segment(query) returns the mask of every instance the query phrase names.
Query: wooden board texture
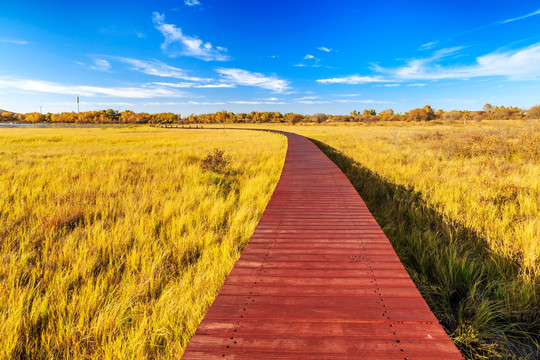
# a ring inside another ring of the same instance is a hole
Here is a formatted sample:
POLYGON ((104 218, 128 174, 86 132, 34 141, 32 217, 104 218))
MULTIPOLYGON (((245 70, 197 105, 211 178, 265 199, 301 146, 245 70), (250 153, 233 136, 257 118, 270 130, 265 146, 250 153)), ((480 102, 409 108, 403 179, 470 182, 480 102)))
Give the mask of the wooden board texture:
POLYGON ((269 203, 249 242, 187 347, 183 359, 448 359, 462 359, 461 354, 440 325, 421 296, 393 249, 389 241, 346 176, 310 140, 295 134, 283 133, 288 139, 288 149, 282 174, 269 203))

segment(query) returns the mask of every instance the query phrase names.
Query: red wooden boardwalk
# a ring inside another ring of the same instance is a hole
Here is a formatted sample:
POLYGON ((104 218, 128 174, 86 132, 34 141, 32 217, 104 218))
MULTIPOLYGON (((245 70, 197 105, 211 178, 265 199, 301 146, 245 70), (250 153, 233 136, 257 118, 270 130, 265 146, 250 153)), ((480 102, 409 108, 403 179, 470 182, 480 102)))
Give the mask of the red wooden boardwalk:
POLYGON ((431 312, 395 253, 390 243, 345 175, 310 140, 295 134, 286 134, 289 142, 286 159, 280 180, 252 237, 186 349, 183 359, 441 359, 462 359, 461 355, 431 312))

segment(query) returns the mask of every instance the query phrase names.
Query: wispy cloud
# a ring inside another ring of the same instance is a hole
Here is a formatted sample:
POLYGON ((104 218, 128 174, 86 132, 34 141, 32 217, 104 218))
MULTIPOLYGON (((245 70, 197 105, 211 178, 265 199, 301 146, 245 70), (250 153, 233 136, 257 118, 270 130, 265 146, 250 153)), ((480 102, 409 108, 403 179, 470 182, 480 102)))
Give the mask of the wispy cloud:
MULTIPOLYGON (((100 102, 84 101, 80 101, 80 105, 87 106, 101 106, 111 108, 115 108, 119 106, 132 106, 136 105, 135 103, 125 102, 100 102)), ((72 101, 68 102, 66 101, 62 101, 60 102, 44 102, 43 105, 52 106, 73 106, 74 102, 72 101)))
POLYGON ((317 50, 320 50, 326 52, 331 52, 332 50, 332 49, 322 46, 317 48, 319 49, 317 50))
POLYGON ((222 77, 224 81, 231 84, 247 86, 253 86, 271 90, 278 93, 282 93, 290 88, 288 80, 279 79, 277 76, 267 76, 263 74, 240 69, 228 68, 217 68, 216 70, 222 77))
POLYGON ((315 105, 322 104, 328 104, 332 102, 325 100, 297 100, 296 102, 303 104, 315 105))
POLYGON ((351 75, 351 76, 322 79, 318 79, 317 82, 324 84, 359 84, 372 83, 389 82, 395 80, 386 79, 380 76, 371 76, 351 75))
POLYGON ((368 104, 387 104, 391 102, 387 101, 383 101, 368 99, 337 99, 333 101, 337 103, 349 103, 368 104))
POLYGON ((228 55, 226 55, 227 49, 219 46, 215 47, 210 42, 204 42, 196 37, 184 35, 182 29, 173 24, 169 24, 165 23, 165 15, 154 12, 152 17, 155 28, 161 32, 165 39, 161 46, 162 49, 169 51, 171 56, 183 55, 198 58, 207 61, 225 61, 230 59, 228 55), (174 47, 179 45, 180 47, 179 51, 174 47))
POLYGON ((106 72, 110 70, 111 69, 111 65, 109 61, 102 59, 94 59, 94 63, 93 65, 89 65, 89 68, 93 70, 106 72))
POLYGON ((423 87, 427 85, 428 84, 422 83, 413 83, 411 84, 407 84, 407 87, 423 87))
POLYGON ((179 79, 200 82, 211 81, 211 79, 190 76, 187 72, 188 71, 167 64, 157 60, 144 60, 124 57, 110 56, 108 58, 130 65, 132 70, 141 72, 150 75, 162 77, 179 79))
POLYGON ((525 15, 514 18, 508 19, 500 22, 500 24, 503 24, 512 22, 528 18, 536 15, 540 15, 540 9, 525 15))
POLYGON ((12 39, 0 39, 0 43, 5 43, 19 45, 25 45, 29 44, 29 42, 24 40, 12 39))
POLYGON ((373 85, 376 87, 384 87, 389 88, 396 87, 400 87, 401 85, 397 83, 393 83, 389 84, 383 84, 373 85))
POLYGON ((185 5, 190 6, 196 6, 201 4, 199 0, 184 0, 185 5))
POLYGON ((426 59, 414 59, 409 61, 406 65, 396 68, 384 68, 377 65, 374 69, 390 78, 404 81, 411 80, 431 80, 454 79, 467 79, 480 77, 497 76, 505 77, 516 80, 530 80, 540 78, 540 43, 535 44, 524 48, 506 51, 497 51, 476 58, 474 64, 470 65, 456 65, 444 66, 437 63, 437 60, 445 54, 452 53, 451 49, 446 49, 446 52, 440 51, 430 58, 426 59))
POLYGON ((422 50, 428 50, 433 48, 440 43, 438 42, 440 41, 433 41, 421 45, 420 48, 422 50))
POLYGON ((340 97, 354 97, 361 96, 361 94, 356 93, 353 93, 349 94, 333 94, 333 96, 340 97))
POLYGON ((388 101, 382 101, 367 99, 353 99, 352 97, 358 96, 360 94, 343 94, 339 97, 349 97, 344 99, 331 99, 323 100, 319 98, 321 97, 315 96, 307 96, 295 99, 293 101, 304 104, 329 104, 334 103, 345 104, 349 103, 368 104, 381 104, 388 103, 388 101))
POLYGON ((308 67, 306 66, 315 67, 321 67, 320 63, 321 59, 314 56, 315 55, 310 54, 306 54, 304 57, 304 60, 307 60, 307 64, 303 63, 294 64, 293 66, 298 67, 308 67))
MULTIPOLYGON (((496 51, 476 58, 472 65, 441 65, 440 60, 455 54, 464 47, 456 47, 438 50, 429 58, 407 60, 405 65, 393 68, 386 68, 379 65, 372 65, 372 75, 356 75, 316 80, 322 84, 358 84, 391 82, 391 83, 415 81, 433 81, 449 79, 466 79, 497 76, 515 80, 531 80, 540 79, 540 42, 527 47, 505 51, 496 51)), ((409 86, 424 86, 425 84, 414 83, 409 86)))
POLYGON ((313 100, 318 99, 320 98, 317 96, 306 96, 298 98, 294 99, 297 101, 313 100))
POLYGON ((150 84, 145 84, 138 87, 101 87, 82 85, 72 85, 39 80, 14 78, 8 77, 0 77, 0 88, 11 90, 15 90, 27 92, 35 92, 65 95, 78 95, 92 97, 107 97, 130 98, 146 98, 169 97, 185 97, 186 93, 150 84))
POLYGON ((204 106, 213 105, 224 105, 227 103, 219 101, 213 102, 208 101, 206 102, 193 101, 189 101, 185 103, 182 104, 187 105, 206 105, 204 106))
POLYGON ((173 83, 157 82, 152 83, 160 86, 164 86, 176 88, 234 88, 237 86, 233 84, 218 83, 202 84, 187 82, 173 83))
POLYGON ((227 103, 234 104, 249 104, 253 105, 258 104, 262 104, 262 102, 258 101, 250 101, 240 100, 238 101, 230 101, 227 103))

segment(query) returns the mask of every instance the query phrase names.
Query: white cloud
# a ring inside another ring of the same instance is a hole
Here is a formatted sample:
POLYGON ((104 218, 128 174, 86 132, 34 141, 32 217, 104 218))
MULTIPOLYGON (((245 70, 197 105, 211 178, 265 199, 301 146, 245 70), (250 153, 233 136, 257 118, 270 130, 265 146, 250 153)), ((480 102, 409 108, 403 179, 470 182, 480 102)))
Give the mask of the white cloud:
POLYGON ((245 104, 250 105, 263 104, 263 102, 257 101, 247 101, 242 100, 238 101, 230 101, 227 103, 234 104, 245 104))
POLYGON ((234 88, 237 86, 233 84, 220 83, 216 83, 214 84, 209 84, 199 85, 193 86, 196 88, 234 88))
POLYGON ((207 81, 211 81, 211 79, 202 78, 189 76, 185 70, 175 67, 169 65, 157 60, 143 60, 131 58, 120 57, 110 56, 110 58, 122 62, 126 64, 131 65, 131 69, 137 71, 150 75, 161 77, 173 78, 192 81, 202 82, 207 81))
POLYGON ((223 102, 203 102, 193 101, 189 101, 185 103, 182 104, 187 105, 224 105, 227 103, 223 102))
POLYGON ((494 76, 501 76, 516 80, 530 80, 540 78, 540 43, 535 44, 524 48, 502 52, 498 51, 481 56, 476 58, 474 65, 465 65, 443 66, 436 63, 438 59, 454 52, 458 48, 446 49, 436 52, 431 58, 425 59, 415 59, 411 60, 404 66, 396 68, 384 68, 377 66, 373 69, 393 79, 405 81, 412 80, 471 79, 472 78, 494 76))
POLYGON ((411 83, 413 84, 408 84, 407 87, 423 87, 427 85, 428 84, 422 83, 411 83))
POLYGON ((341 77, 322 79, 318 79, 317 82, 324 84, 361 84, 370 83, 389 82, 394 80, 385 79, 379 76, 370 76, 350 75, 352 76, 341 77))
POLYGON ((315 56, 311 55, 312 54, 308 54, 306 55, 305 55, 304 59, 315 59, 315 56))
POLYGON ((153 16, 154 27, 161 32, 165 39, 161 46, 162 50, 169 50, 172 56, 180 55, 195 57, 207 61, 224 61, 229 60, 229 56, 224 54, 228 50, 222 46, 215 47, 209 42, 203 43, 203 41, 195 37, 184 35, 182 29, 173 24, 169 24, 165 23, 165 16, 154 11, 153 16), (174 50, 174 45, 179 44, 181 48, 179 52, 174 50))
MULTIPOLYGON (((496 51, 476 58, 472 65, 441 65, 438 60, 445 58, 456 53, 464 47, 457 47, 438 50, 431 57, 422 59, 414 59, 407 61, 405 65, 394 68, 386 68, 375 64, 372 68, 374 74, 365 76, 359 75, 322 79, 316 81, 322 84, 359 84, 372 83, 422 81, 430 80, 431 81, 453 79, 461 79, 465 80, 473 78, 498 76, 514 80, 533 80, 540 79, 540 42, 527 47, 505 51, 496 51)), ((426 84, 411 84, 411 86, 423 86, 426 84)))
MULTIPOLYGON (((134 106, 137 104, 126 102, 98 102, 84 101, 80 101, 80 105, 87 106, 101 106, 111 108, 115 108, 119 106, 123 106, 125 107, 130 106, 134 106)), ((72 101, 64 101, 60 102, 47 102, 43 103, 43 105, 52 106, 71 106, 75 103, 72 101)))
POLYGON ((159 86, 163 86, 175 88, 191 88, 195 85, 197 85, 195 83, 185 82, 174 83, 158 82, 151 83, 159 86))
POLYGON ((306 67, 307 65, 300 63, 292 65, 295 67, 306 67))
POLYGON ((199 0, 184 0, 185 5, 190 6, 196 6, 201 4, 199 0))
POLYGON ((94 65, 89 65, 90 69, 98 71, 103 71, 105 72, 111 69, 111 65, 107 60, 101 59, 94 59, 94 65))
POLYGON ((335 94, 332 96, 345 97, 356 97, 362 95, 357 93, 353 93, 351 94, 335 94))
POLYGON ((379 84, 374 86, 377 87, 385 87, 389 88, 396 87, 400 87, 401 85, 397 83, 393 83, 389 84, 379 84))
POLYGON ((325 52, 329 52, 333 51, 329 48, 322 46, 317 48, 319 49, 317 50, 320 50, 325 52))
POLYGON ((421 50, 428 50, 433 48, 434 47, 439 44, 439 41, 434 41, 430 42, 423 44, 420 46, 421 50))
POLYGON ((503 24, 520 20, 533 16, 538 15, 540 15, 540 9, 538 9, 538 10, 522 16, 501 21, 501 24, 503 24))
POLYGON ((312 100, 319 99, 319 97, 317 96, 305 96, 300 98, 294 99, 297 101, 312 100))
POLYGON ((0 88, 11 90, 17 90, 27 92, 36 92, 66 95, 78 95, 92 97, 107 97, 130 98, 145 98, 168 97, 185 97, 185 93, 149 84, 137 87, 101 87, 82 85, 70 85, 53 82, 37 80, 12 78, 8 77, 0 77, 0 88))
POLYGON ((176 102, 147 102, 140 105, 145 106, 172 106, 179 105, 182 103, 176 102))
POLYGON ((157 82, 153 82, 153 84, 161 86, 164 86, 176 88, 233 88, 237 87, 233 84, 217 83, 203 84, 191 83, 187 82, 173 83, 157 82))
POLYGON ((330 101, 322 100, 296 100, 296 102, 304 104, 308 104, 312 105, 317 104, 327 104, 331 103, 330 101))
POLYGON ((94 65, 87 65, 81 62, 76 62, 81 65, 89 67, 91 69, 99 71, 106 71, 110 70, 112 66, 110 62, 111 61, 123 63, 131 66, 131 70, 140 72, 149 75, 160 77, 179 79, 197 82, 209 82, 213 79, 196 77, 188 75, 188 71, 169 65, 157 60, 145 60, 107 55, 89 55, 94 57, 94 65))
POLYGON ((246 70, 230 68, 217 68, 216 70, 223 78, 228 83, 237 85, 252 86, 259 87, 281 93, 289 89, 289 82, 286 80, 280 79, 275 76, 266 76, 260 73, 252 72, 246 70))
POLYGON ((30 43, 24 40, 10 39, 0 39, 1 44, 2 43, 5 43, 19 45, 26 45, 30 43))
POLYGON ((368 99, 364 100, 354 99, 336 99, 335 102, 340 103, 350 103, 369 104, 384 104, 391 103, 388 101, 381 101, 368 99))

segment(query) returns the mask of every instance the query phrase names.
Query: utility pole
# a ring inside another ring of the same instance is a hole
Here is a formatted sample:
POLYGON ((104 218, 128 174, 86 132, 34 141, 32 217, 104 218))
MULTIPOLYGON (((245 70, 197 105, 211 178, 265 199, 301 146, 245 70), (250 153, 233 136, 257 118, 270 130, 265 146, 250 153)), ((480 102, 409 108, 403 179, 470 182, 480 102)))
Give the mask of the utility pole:
POLYGON ((40 112, 42 115, 42 106, 40 106, 40 112))
POLYGON ((79 115, 80 110, 79 112, 80 109, 79 108, 79 97, 78 95, 76 99, 77 103, 77 109, 79 111, 77 111, 79 115))

